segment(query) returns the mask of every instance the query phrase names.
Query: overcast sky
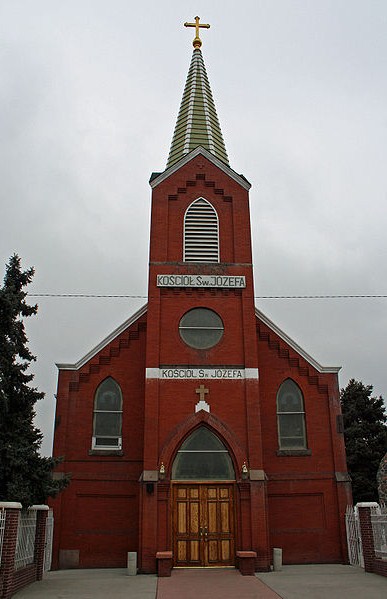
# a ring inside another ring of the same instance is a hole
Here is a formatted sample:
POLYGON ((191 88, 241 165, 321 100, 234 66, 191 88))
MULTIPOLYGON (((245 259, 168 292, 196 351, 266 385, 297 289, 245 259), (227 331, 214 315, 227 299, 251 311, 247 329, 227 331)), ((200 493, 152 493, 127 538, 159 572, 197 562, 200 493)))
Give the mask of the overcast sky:
MULTIPOLYGON (((202 33, 202 49, 232 169, 244 174, 253 186, 250 191, 256 296, 370 294, 387 295, 387 155, 387 2, 383 0, 227 0, 166 1, 152 0, 0 0, 0 179, 1 183, 0 252, 1 273, 12 252, 19 253, 24 267, 34 266, 37 272, 29 293, 125 294, 144 297, 129 299, 79 299, 37 298, 39 312, 27 325, 31 349, 37 356, 35 383, 47 396, 37 407, 37 424, 45 434, 43 452, 51 451, 57 372, 55 362, 75 362, 146 302, 150 204, 149 175, 164 169, 192 52, 193 31, 182 26, 197 14, 212 27, 202 33)), ((322 365, 341 366, 340 387, 353 377, 373 386, 375 393, 387 396, 387 299, 256 299, 257 306, 322 365)))

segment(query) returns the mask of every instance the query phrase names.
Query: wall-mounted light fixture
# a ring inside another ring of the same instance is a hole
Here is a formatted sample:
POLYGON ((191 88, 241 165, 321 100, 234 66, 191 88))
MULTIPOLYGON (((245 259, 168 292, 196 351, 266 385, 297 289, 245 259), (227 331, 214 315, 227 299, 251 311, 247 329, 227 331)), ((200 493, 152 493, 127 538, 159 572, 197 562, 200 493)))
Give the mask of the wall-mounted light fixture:
POLYGON ((242 474, 242 479, 245 480, 248 478, 249 472, 248 474, 248 469, 245 461, 242 466, 242 470, 241 468, 242 474))
POLYGON ((159 469, 159 480, 164 480, 165 478, 165 467, 163 463, 164 462, 162 462, 159 469))

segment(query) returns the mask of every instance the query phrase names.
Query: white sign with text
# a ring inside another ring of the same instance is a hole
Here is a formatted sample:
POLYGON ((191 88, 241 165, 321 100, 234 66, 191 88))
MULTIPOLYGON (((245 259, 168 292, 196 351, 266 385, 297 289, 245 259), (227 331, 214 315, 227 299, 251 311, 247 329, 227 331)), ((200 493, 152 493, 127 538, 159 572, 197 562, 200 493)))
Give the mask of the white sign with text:
POLYGON ((195 367, 185 367, 170 366, 162 368, 147 368, 146 373, 147 379, 161 379, 176 380, 199 379, 206 379, 213 380, 217 379, 230 380, 258 379, 258 369, 248 368, 222 367, 199 368, 195 367))
POLYGON ((213 288, 245 288, 246 286, 245 276, 204 275, 177 274, 159 274, 157 277, 157 287, 198 287, 202 288, 206 287, 213 288))

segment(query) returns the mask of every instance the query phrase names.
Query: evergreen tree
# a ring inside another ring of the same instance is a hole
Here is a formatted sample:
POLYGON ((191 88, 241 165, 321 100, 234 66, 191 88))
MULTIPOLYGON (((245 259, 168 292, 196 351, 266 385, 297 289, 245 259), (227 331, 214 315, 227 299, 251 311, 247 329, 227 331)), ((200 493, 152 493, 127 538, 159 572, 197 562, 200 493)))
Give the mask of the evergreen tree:
POLYGON ((7 266, 3 286, 0 290, 0 500, 21 502, 24 508, 34 504, 45 503, 48 496, 54 496, 68 484, 68 480, 53 481, 52 471, 59 460, 40 456, 39 451, 42 440, 42 434, 33 424, 35 403, 45 395, 30 385, 34 375, 29 371, 31 363, 36 360, 28 348, 23 318, 37 314, 37 306, 29 306, 25 300, 27 294, 23 289, 33 279, 34 269, 21 270, 20 258, 13 254, 7 266))
POLYGON ((354 503, 361 501, 378 501, 377 478, 377 473, 380 462, 387 450, 387 418, 383 398, 371 396, 373 389, 373 385, 365 385, 361 382, 351 379, 346 388, 341 390, 341 404, 344 422, 344 430, 348 470, 351 477, 354 503))

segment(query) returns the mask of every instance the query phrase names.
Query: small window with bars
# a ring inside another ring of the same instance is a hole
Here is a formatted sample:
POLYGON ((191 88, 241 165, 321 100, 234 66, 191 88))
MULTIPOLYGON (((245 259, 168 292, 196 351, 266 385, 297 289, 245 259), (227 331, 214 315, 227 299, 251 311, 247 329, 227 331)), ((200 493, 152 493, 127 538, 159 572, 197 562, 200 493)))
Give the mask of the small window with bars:
POLYGON ((122 395, 120 387, 112 377, 108 377, 98 386, 95 396, 94 409, 93 428, 92 449, 108 450, 115 449, 121 449, 122 445, 122 395))
POLYGON ((217 212, 211 204, 203 198, 199 198, 190 204, 185 214, 184 221, 184 237, 183 260, 187 262, 204 262, 217 263, 220 261, 219 250, 219 225, 217 212))

